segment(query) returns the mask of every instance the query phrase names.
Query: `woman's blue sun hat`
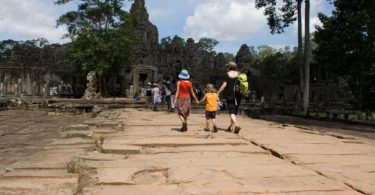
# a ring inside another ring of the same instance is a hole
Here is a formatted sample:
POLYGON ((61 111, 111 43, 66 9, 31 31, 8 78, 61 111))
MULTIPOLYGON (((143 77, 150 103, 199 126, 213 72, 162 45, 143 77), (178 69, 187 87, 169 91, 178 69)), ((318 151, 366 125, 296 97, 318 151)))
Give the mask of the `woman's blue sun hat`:
POLYGON ((178 77, 181 79, 186 80, 190 79, 190 76, 187 70, 183 69, 179 75, 178 77))

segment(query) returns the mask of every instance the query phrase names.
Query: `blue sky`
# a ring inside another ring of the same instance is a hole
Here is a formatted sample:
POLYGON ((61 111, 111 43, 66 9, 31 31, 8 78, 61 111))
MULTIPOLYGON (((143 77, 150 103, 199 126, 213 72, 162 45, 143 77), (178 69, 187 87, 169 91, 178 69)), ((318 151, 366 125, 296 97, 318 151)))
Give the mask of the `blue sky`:
MULTIPOLYGON (((158 27, 160 39, 164 37, 177 35, 186 39, 192 37, 197 41, 203 37, 209 37, 217 39, 219 43, 215 50, 221 52, 225 52, 236 53, 242 44, 246 44, 255 46, 264 45, 269 45, 276 48, 281 48, 287 46, 296 46, 296 25, 290 26, 283 35, 271 35, 266 23, 266 19, 263 14, 263 10, 257 10, 254 6, 254 0, 146 0, 146 6, 150 16, 150 21, 158 27)), ((66 31, 64 27, 56 28, 56 20, 61 14, 76 8, 77 2, 62 6, 55 5, 52 0, 1 0, 0 13, 0 40, 9 39, 24 40, 42 37, 46 38, 51 42, 56 42, 63 43, 69 41, 61 39, 62 36, 66 31)), ((316 16, 319 11, 329 15, 333 8, 324 0, 311 0, 311 23, 312 31, 314 25, 320 23, 316 16)), ((131 4, 127 2, 124 9, 129 9, 131 4)))

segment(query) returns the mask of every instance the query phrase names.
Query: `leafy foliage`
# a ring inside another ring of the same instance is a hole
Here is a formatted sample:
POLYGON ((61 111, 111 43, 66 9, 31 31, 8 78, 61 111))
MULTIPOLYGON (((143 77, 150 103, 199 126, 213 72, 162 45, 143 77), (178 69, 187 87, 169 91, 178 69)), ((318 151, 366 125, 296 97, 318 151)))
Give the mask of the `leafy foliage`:
POLYGON ((216 40, 211 38, 201 38, 197 44, 198 45, 198 49, 199 51, 208 52, 212 52, 215 46, 219 44, 220 43, 216 40))
POLYGON ((330 79, 345 79, 355 92, 359 108, 363 108, 363 100, 366 107, 371 107, 375 110, 374 101, 369 100, 375 95, 374 73, 375 55, 375 45, 374 16, 375 4, 373 0, 361 0, 357 1, 345 0, 336 0, 332 2, 336 8, 332 13, 331 17, 325 15, 320 13, 319 17, 324 27, 317 26, 317 31, 315 34, 315 40, 317 47, 314 52, 317 63, 324 65, 329 73, 330 79))
MULTIPOLYGON (((57 21, 57 25, 66 25, 69 33, 64 36, 72 39, 72 41, 67 47, 66 53, 69 61, 81 67, 83 73, 94 70, 100 76, 104 76, 114 71, 118 70, 121 65, 130 64, 136 48, 136 35, 133 29, 134 21, 125 10, 121 10, 125 0, 80 0, 76 11, 70 11, 61 16, 57 21)), ((58 0, 55 4, 62 5, 70 2, 73 0, 58 0)))
POLYGON ((41 39, 36 39, 24 41, 15 41, 10 39, 8 40, 4 40, 0 42, 0 64, 9 65, 19 65, 29 67, 36 66, 42 61, 41 56, 43 50, 45 46, 49 45, 48 41, 43 38, 39 38, 41 39))
POLYGON ((277 5, 277 0, 256 0, 255 2, 256 8, 260 9, 261 8, 265 8, 264 14, 267 16, 267 22, 271 30, 272 35, 273 34, 278 33, 283 33, 285 28, 289 26, 296 20, 295 14, 296 10, 296 1, 294 0, 283 0, 283 4, 282 6, 278 8, 277 5))

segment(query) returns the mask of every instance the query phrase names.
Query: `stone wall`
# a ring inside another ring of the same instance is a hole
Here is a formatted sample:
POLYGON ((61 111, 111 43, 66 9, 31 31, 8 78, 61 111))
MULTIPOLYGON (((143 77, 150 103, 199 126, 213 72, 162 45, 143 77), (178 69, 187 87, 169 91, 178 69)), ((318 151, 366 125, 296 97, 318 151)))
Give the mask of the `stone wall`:
POLYGON ((46 84, 44 80, 44 70, 40 69, 32 69, 10 68, 6 68, 2 67, 4 68, 0 68, 0 96, 13 95, 18 96, 25 95, 36 96, 40 96, 47 95, 43 92, 46 92, 46 84))
POLYGON ((50 71, 43 67, 39 68, 8 67, 0 66, 0 96, 50 96, 52 87, 60 93, 54 95, 67 95, 62 93, 62 89, 58 89, 68 84, 71 88, 73 85, 77 86, 77 83, 73 83, 74 76, 70 69, 66 68, 65 70, 54 71, 50 71), (68 77, 65 75, 70 75, 68 77))

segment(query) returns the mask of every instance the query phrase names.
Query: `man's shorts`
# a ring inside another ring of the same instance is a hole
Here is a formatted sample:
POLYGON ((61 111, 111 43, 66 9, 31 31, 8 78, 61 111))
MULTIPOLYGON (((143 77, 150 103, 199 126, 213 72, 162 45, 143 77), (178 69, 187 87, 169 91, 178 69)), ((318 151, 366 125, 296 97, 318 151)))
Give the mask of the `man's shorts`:
POLYGON ((206 119, 215 119, 216 117, 216 111, 206 111, 205 113, 206 119))

